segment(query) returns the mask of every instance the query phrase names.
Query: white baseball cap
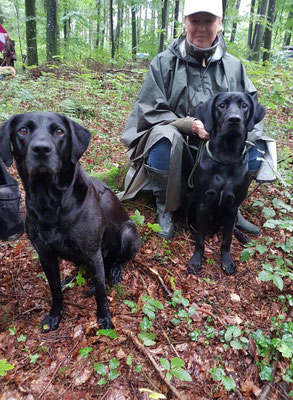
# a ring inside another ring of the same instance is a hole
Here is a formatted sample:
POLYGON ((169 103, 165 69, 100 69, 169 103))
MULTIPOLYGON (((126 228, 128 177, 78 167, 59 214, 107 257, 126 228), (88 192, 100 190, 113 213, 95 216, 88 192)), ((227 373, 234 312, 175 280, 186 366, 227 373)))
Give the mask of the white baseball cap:
POLYGON ((185 0, 184 9, 184 16, 187 16, 195 13, 202 12, 206 12, 214 15, 221 18, 223 13, 222 0, 185 0))

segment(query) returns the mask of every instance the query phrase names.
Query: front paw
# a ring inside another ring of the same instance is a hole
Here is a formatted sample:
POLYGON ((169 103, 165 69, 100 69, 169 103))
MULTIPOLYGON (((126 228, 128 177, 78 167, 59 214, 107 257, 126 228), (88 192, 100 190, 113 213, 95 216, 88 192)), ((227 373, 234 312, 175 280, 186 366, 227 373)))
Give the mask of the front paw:
POLYGON ((230 253, 226 253, 228 254, 223 254, 221 258, 221 267, 224 271, 225 272, 229 275, 233 274, 234 273, 236 269, 235 264, 233 261, 231 256, 230 253))
POLYGON ((187 266, 187 269, 188 273, 193 274, 198 274, 201 269, 202 263, 202 257, 201 255, 197 253, 197 254, 195 253, 188 262, 186 268, 187 266))
POLYGON ((112 325, 111 317, 107 317, 105 318, 98 318, 98 324, 100 329, 113 329, 114 327, 113 323, 112 325))
POLYGON ((55 316, 51 316, 50 314, 46 315, 42 322, 42 333, 47 333, 49 332, 57 329, 59 325, 61 318, 61 312, 59 315, 55 316))

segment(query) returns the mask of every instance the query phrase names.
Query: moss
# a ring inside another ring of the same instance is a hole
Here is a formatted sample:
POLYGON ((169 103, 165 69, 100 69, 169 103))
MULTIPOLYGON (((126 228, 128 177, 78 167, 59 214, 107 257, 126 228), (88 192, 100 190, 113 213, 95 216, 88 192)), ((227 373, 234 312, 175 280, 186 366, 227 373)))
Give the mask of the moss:
POLYGON ((123 190, 124 179, 129 168, 129 164, 125 164, 118 167, 114 167, 106 171, 104 171, 96 173, 91 173, 91 176, 100 180, 107 184, 114 192, 118 192, 122 190, 123 190))

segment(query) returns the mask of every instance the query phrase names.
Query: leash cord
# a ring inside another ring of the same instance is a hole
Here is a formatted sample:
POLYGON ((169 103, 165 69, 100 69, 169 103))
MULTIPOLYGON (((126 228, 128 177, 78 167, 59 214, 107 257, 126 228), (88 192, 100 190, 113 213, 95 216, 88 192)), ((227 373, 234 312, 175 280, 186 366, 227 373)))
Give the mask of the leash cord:
POLYGON ((205 139, 201 139, 199 144, 195 161, 194 165, 190 174, 187 181, 189 188, 193 189, 194 187, 194 174, 196 167, 198 164, 199 163, 202 151, 206 143, 206 141, 205 139))

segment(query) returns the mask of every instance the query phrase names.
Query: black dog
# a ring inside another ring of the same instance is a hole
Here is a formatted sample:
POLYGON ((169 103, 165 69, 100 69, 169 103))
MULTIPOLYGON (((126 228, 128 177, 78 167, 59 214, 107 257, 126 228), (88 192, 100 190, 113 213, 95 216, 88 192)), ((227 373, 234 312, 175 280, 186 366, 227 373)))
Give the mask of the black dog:
POLYGON ((196 249, 187 266, 188 272, 193 273, 200 271, 203 256, 205 235, 219 226, 223 226, 223 238, 221 248, 221 267, 228 274, 235 273, 235 266, 230 253, 233 230, 237 214, 238 208, 247 195, 249 183, 248 176, 248 156, 246 150, 247 133, 253 129, 255 124, 262 120, 265 114, 264 108, 247 93, 229 92, 218 94, 212 99, 198 106, 197 111, 197 116, 204 124, 205 129, 210 133, 210 139, 203 149, 200 160, 195 169, 194 178, 194 190, 192 196, 192 205, 189 209, 190 216, 195 222, 197 231, 196 238, 196 249))
POLYGON ((39 255, 41 264, 49 282, 53 300, 51 310, 42 323, 44 332, 57 329, 62 313, 63 305, 58 262, 58 257, 72 261, 78 265, 83 264, 87 265, 91 273, 95 289, 98 323, 101 328, 112 328, 112 323, 105 289, 105 274, 109 275, 113 282, 118 282, 121 278, 122 263, 134 257, 140 246, 140 240, 135 225, 128 217, 116 195, 103 183, 90 177, 77 162, 87 148, 91 137, 90 132, 68 118, 54 113, 33 112, 14 116, 0 126, 0 154, 7 166, 11 165, 13 156, 26 193, 26 229, 28 236, 39 255))

